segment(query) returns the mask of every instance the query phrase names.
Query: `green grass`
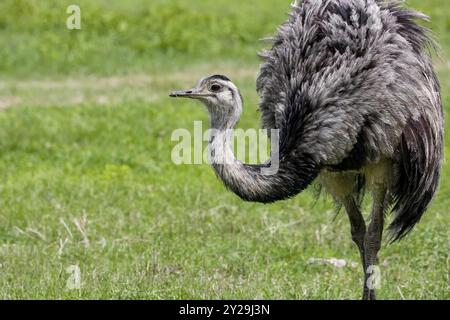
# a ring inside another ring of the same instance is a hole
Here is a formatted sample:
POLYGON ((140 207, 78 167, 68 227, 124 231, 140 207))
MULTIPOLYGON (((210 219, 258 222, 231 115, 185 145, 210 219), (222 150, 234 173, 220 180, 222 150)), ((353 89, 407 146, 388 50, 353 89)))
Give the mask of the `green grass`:
POLYGON ((82 30, 67 30, 65 26, 67 16, 65 8, 74 1, 64 0, 2 0, 0 6, 0 42, 9 44, 0 51, 0 74, 18 77, 47 74, 108 74, 127 73, 145 70, 149 72, 164 65, 165 70, 176 62, 192 63, 192 59, 211 61, 223 61, 224 56, 230 61, 238 58, 242 61, 249 61, 255 57, 256 50, 262 46, 259 39, 273 32, 278 24, 285 19, 284 12, 287 12, 289 1, 281 5, 274 0, 264 0, 257 3, 245 2, 232 2, 225 0, 191 1, 171 0, 169 5, 167 0, 136 0, 126 4, 119 1, 96 0, 98 1, 82 0, 75 1, 81 7, 82 30), (257 9, 258 15, 253 14, 257 9))
MULTIPOLYGON (((260 45, 255 40, 269 34, 285 17, 288 5, 266 0, 251 5, 241 1, 159 1, 135 1, 132 6, 121 1, 79 1, 87 21, 77 35, 60 28, 59 12, 64 26, 66 4, 62 1, 4 1, 0 5, 0 40, 11 45, 0 51, 0 152, 0 298, 182 298, 359 299, 362 283, 358 252, 350 239, 349 225, 345 213, 334 218, 333 205, 328 197, 315 202, 311 189, 291 200, 269 205, 244 203, 224 188, 207 165, 175 166, 169 158, 175 143, 170 140, 173 129, 181 128, 192 130, 194 120, 208 120, 202 107, 194 103, 168 100, 167 91, 188 87, 203 75, 220 72, 229 75, 242 90, 247 105, 240 126, 246 128, 259 127, 254 79, 260 62, 253 55, 260 45), (341 268, 308 264, 309 258, 343 258, 356 264, 341 268), (67 290, 68 269, 72 265, 80 266, 82 285, 80 290, 67 290), (155 7, 175 17, 166 21, 153 11, 155 7), (163 34, 166 43, 149 41, 156 33, 163 34), (118 31, 124 20, 128 24, 125 32, 118 31), (66 36, 75 42, 60 46, 66 36)), ((382 279, 379 297, 389 299, 450 299, 449 250, 450 164, 446 160, 439 194, 421 222, 405 240, 383 248, 381 253, 382 279)), ((435 0, 426 2, 412 1, 413 5, 433 17, 433 29, 441 41, 443 59, 436 61, 447 115, 450 110, 450 65, 447 58, 450 23, 446 1, 435 0)), ((446 124, 446 159, 450 159, 450 127, 446 124)))
MULTIPOLYGON (((195 64, 206 61, 210 63, 239 60, 243 63, 254 62, 256 53, 263 45, 258 39, 272 35, 277 26, 285 20, 291 1, 267 0, 252 1, 208 0, 196 1, 174 0, 137 0, 124 2, 116 0, 77 0, 76 3, 81 7, 82 30, 67 30, 65 26, 67 17, 66 8, 75 1, 68 0, 1 0, 0 5, 0 43, 4 44, 0 53, 0 78, 9 77, 33 77, 68 75, 103 74, 112 75, 141 72, 151 72, 163 68, 167 70, 173 69, 185 64, 195 64)), ((415 0, 407 2, 412 6, 430 15, 433 19, 429 26, 436 34, 444 50, 450 53, 450 23, 447 0, 419 1, 415 0)))

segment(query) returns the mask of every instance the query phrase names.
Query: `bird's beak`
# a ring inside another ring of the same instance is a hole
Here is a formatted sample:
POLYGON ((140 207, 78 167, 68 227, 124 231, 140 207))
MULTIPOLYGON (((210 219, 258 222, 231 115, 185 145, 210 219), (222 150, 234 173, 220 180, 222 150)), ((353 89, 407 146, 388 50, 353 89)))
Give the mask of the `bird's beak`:
POLYGON ((189 90, 174 91, 169 94, 170 97, 175 97, 175 98, 179 97, 184 98, 192 98, 194 99, 207 96, 210 94, 205 93, 200 90, 196 88, 194 88, 189 90))

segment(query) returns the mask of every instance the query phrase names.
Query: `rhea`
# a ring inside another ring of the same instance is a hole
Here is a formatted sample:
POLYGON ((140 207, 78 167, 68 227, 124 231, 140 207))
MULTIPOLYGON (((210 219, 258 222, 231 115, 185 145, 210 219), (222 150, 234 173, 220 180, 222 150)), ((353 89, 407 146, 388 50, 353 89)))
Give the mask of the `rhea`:
POLYGON ((238 88, 224 75, 215 75, 204 78, 192 90, 171 92, 171 96, 197 99, 205 105, 210 115, 210 126, 220 132, 212 137, 210 143, 213 168, 226 187, 244 200, 265 203, 287 199, 297 195, 315 181, 325 188, 339 205, 344 207, 350 222, 352 238, 359 250, 364 273, 363 299, 375 299, 375 290, 370 281, 381 245, 386 212, 392 212, 393 217, 388 229, 389 241, 399 240, 409 233, 425 212, 437 189, 443 154, 443 115, 439 84, 433 68, 429 52, 433 44, 426 29, 415 20, 428 19, 425 15, 403 7, 398 2, 374 0, 306 0, 295 2, 287 22, 281 25, 272 41, 272 47, 260 54, 263 60, 257 82, 263 128, 279 130, 277 171, 268 175, 261 170, 272 164, 248 165, 235 159, 228 132, 239 122, 243 107, 243 100, 238 88), (367 225, 361 212, 361 202, 365 188, 371 196, 373 205, 367 225))

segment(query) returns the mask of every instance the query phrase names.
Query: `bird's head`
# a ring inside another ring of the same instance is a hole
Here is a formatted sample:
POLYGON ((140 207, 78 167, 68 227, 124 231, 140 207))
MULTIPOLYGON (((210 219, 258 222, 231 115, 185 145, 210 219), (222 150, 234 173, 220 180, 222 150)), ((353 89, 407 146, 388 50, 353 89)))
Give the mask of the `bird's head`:
POLYGON ((214 75, 204 78, 202 78, 194 88, 188 90, 174 91, 170 93, 170 97, 195 99, 201 101, 207 108, 210 114, 212 121, 218 121, 222 124, 224 124, 230 120, 238 120, 242 111, 243 99, 237 87, 232 83, 230 79, 222 75, 214 75))

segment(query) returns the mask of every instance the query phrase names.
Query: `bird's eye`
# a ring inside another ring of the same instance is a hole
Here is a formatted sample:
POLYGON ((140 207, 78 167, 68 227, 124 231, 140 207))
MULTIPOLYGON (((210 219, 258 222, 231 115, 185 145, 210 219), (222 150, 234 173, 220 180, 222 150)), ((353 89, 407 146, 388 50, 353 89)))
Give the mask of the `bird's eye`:
POLYGON ((218 92, 222 87, 218 84, 212 84, 209 88, 210 91, 213 92, 218 92))

